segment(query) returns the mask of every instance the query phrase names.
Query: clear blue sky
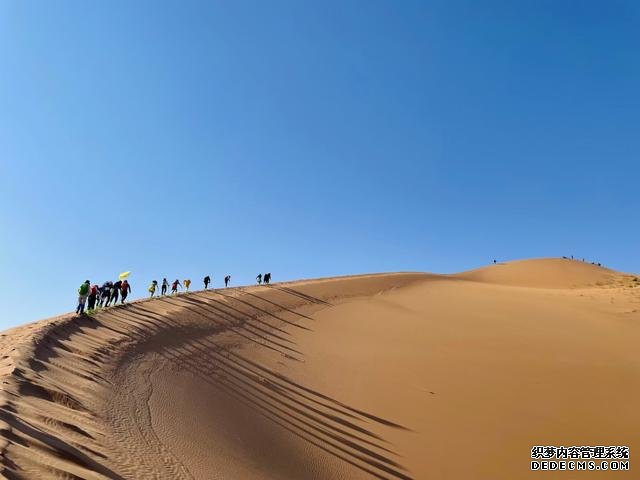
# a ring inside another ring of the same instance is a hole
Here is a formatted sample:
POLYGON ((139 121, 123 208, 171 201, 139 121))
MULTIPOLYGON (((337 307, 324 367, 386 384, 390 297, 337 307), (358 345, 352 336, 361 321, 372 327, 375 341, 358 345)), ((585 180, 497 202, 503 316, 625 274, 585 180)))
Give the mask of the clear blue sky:
POLYGON ((0 0, 0 317, 0 328, 73 310, 78 286, 85 278, 98 283, 132 269, 134 296, 143 295, 151 279, 213 276, 216 286, 228 272, 236 284, 249 283, 259 271, 273 271, 274 280, 369 272, 409 270, 453 272, 483 265, 492 260, 575 254, 626 271, 640 271, 639 177, 640 131, 640 9, 637 1, 344 1, 110 2, 0 0))

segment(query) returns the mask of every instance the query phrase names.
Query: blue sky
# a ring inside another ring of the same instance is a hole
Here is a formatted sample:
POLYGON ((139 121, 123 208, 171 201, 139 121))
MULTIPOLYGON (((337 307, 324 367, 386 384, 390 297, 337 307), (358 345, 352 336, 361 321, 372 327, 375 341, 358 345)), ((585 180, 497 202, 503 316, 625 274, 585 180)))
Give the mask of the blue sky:
POLYGON ((229 272, 236 284, 249 283, 259 271, 272 271, 274 280, 399 270, 456 272, 500 259, 576 255, 627 271, 640 272, 639 242, 640 64, 639 8, 637 2, 509 1, 154 2, 0 1, 0 276, 0 328, 73 310, 78 286, 86 278, 98 283, 131 269, 134 296, 142 295, 151 279, 213 276, 215 285, 229 272))

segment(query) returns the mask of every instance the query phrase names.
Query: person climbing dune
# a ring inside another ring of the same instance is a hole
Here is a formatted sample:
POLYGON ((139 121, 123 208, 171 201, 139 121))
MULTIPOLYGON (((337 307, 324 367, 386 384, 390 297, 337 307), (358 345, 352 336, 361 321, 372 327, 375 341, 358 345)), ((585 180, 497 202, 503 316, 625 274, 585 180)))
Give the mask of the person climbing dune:
POLYGON ((203 280, 204 284, 205 290, 209 288, 208 287, 211 281, 210 277, 208 275, 206 276, 205 276, 203 280))
POLYGON ((153 280, 148 289, 149 293, 150 293, 150 297, 154 297, 158 284, 159 283, 155 280, 153 280))
POLYGON ((262 274, 258 274, 256 278, 258 284, 259 286, 262 282, 262 274))
POLYGON ((104 307, 108 306, 110 300, 111 294, 112 283, 111 281, 107 281, 103 283, 103 284, 100 288, 100 297, 99 306, 101 307, 106 306, 104 307))
POLYGON ((76 314, 84 314, 84 310, 87 299, 89 294, 90 286, 90 282, 91 281, 87 280, 83 283, 82 283, 78 290, 78 305, 76 309, 76 314))
POLYGON ((114 282, 112 287, 111 290, 111 295, 110 302, 115 306, 117 303, 119 299, 119 295, 121 291, 122 284, 122 280, 117 280, 119 281, 114 282))
POLYGON ((165 295, 167 292, 169 284, 166 278, 163 278, 162 284, 161 287, 161 295, 165 295))
POLYGON ((129 293, 131 293, 131 289, 130 285, 126 279, 122 282, 121 287, 121 304, 124 304, 129 293))
POLYGON ((232 276, 228 275, 224 277, 225 287, 228 287, 229 282, 230 284, 231 277, 232 276))
POLYGON ((88 298, 88 310, 91 311, 95 309, 96 308, 96 304, 99 292, 99 288, 98 285, 93 284, 90 288, 88 298))
POLYGON ((182 287, 182 285, 178 279, 176 279, 172 284, 171 293, 173 294, 177 294, 177 292, 178 286, 182 287))
POLYGON ((189 291, 190 283, 191 285, 191 280, 189 279, 185 279, 183 282, 184 287, 186 291, 189 291))

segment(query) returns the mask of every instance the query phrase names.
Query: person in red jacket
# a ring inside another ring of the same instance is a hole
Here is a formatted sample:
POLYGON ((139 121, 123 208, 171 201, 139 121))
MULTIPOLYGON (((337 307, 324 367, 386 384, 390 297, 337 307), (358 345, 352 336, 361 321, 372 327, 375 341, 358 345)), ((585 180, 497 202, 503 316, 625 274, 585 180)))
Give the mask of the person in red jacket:
POLYGON ((131 287, 126 279, 122 282, 121 287, 121 303, 122 305, 125 301, 128 295, 131 291, 131 287))
POLYGON ((88 310, 94 310, 96 306, 96 303, 99 290, 98 285, 95 285, 95 284, 90 287, 88 299, 88 310))
POLYGON ((176 294, 177 292, 178 286, 182 287, 182 285, 179 281, 177 278, 172 284, 171 294, 176 294))

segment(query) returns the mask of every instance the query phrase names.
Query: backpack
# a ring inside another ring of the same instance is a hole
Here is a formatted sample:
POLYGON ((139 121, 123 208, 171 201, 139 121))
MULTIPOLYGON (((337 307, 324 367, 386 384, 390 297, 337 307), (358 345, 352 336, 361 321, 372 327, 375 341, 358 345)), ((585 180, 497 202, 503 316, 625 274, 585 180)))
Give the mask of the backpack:
POLYGON ((89 284, 85 283, 84 283, 80 286, 79 291, 80 295, 85 295, 88 293, 89 289, 89 284))
POLYGON ((97 285, 93 285, 91 288, 91 295, 97 295, 98 291, 98 289, 97 285))

